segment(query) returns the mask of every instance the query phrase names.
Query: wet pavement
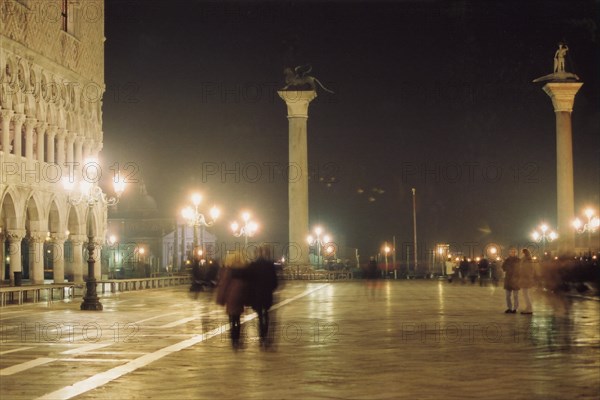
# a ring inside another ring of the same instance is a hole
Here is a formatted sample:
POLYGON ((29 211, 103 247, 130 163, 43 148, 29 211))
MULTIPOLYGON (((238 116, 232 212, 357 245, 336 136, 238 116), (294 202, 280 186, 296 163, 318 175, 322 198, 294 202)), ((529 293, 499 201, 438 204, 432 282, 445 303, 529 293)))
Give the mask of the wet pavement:
POLYGON ((501 288, 437 281, 414 281, 334 282, 287 281, 279 290, 273 312, 270 346, 259 346, 255 315, 248 309, 243 323, 244 346, 234 351, 229 342, 224 309, 215 304, 213 293, 201 293, 197 299, 191 298, 186 286, 124 293, 103 297, 104 312, 79 311, 80 298, 73 302, 56 302, 50 305, 34 304, 0 309, 0 399, 8 399, 326 399, 600 399, 600 302, 592 299, 572 299, 534 290, 534 315, 505 314, 504 292, 501 288))

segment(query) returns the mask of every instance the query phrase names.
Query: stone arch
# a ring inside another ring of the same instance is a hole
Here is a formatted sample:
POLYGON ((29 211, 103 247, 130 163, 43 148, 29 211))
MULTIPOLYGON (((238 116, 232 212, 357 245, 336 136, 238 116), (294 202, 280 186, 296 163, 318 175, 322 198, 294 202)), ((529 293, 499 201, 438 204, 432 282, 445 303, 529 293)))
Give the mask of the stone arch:
POLYGON ((82 231, 82 226, 80 213, 78 208, 72 205, 68 205, 68 208, 66 222, 66 228, 70 235, 77 235, 84 234, 85 230, 82 231))
POLYGON ((64 225, 61 216, 60 208, 58 204, 57 200, 54 196, 50 202, 48 213, 48 231, 52 234, 63 234, 65 229, 64 230, 64 225))
POLYGON ((24 222, 25 228, 31 235, 31 232, 46 232, 45 225, 43 222, 43 211, 40 202, 34 192, 27 199, 25 203, 25 209, 24 222))
POLYGON ((17 206, 15 203, 15 195, 10 188, 4 194, 1 200, 1 211, 0 226, 4 232, 6 230, 16 229, 20 228, 18 210, 17 206))

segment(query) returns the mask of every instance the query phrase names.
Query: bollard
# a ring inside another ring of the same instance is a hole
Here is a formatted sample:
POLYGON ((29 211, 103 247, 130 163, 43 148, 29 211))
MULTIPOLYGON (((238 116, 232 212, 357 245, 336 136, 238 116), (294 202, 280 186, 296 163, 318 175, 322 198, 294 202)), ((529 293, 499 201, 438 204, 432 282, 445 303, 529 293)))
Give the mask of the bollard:
POLYGON ((14 286, 22 286, 22 271, 14 271, 14 286))

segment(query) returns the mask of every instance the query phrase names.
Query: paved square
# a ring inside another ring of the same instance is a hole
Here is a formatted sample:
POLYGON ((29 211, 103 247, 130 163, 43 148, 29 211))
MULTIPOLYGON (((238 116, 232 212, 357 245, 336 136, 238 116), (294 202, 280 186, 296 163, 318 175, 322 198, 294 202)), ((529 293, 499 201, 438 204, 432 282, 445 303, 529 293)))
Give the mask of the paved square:
POLYGON ((104 312, 79 312, 79 302, 4 308, 0 310, 0 399, 202 399, 207 398, 292 399, 397 399, 401 398, 572 399, 598 398, 600 393, 600 301, 575 299, 534 291, 534 315, 504 314, 504 291, 500 288, 436 281, 359 281, 334 283, 290 281, 281 286, 273 312, 272 345, 264 351, 257 342, 254 314, 248 311, 244 325, 245 347, 235 352, 229 344, 225 312, 215 303, 211 292, 192 300, 185 286, 119 294, 103 298, 104 312))

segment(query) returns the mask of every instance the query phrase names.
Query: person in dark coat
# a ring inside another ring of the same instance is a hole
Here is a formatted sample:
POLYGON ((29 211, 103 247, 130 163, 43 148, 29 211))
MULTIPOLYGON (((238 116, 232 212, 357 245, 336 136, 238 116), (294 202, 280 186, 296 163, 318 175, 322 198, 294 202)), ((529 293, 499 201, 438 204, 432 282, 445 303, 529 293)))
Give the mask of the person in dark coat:
POLYGON ((244 305, 247 295, 247 285, 245 277, 246 273, 246 265, 240 251, 226 255, 225 268, 221 269, 217 291, 217 304, 225 306, 227 313, 229 317, 232 346, 236 349, 240 348, 241 325, 241 315, 244 310, 244 305))
POLYGON ((202 291, 203 289, 204 275, 198 260, 195 260, 192 267, 191 276, 192 284, 191 282, 190 292, 194 293, 194 298, 197 299, 198 297, 198 293, 202 291))
POLYGON ((466 278, 469 272, 469 262, 466 257, 463 257, 459 264, 459 271, 461 279, 461 282, 464 284, 466 282, 466 278))
POLYGON ((277 287, 278 281, 275 266, 270 254, 270 249, 265 246, 258 247, 258 258, 248 266, 246 275, 249 283, 249 303, 253 310, 257 313, 259 322, 259 335, 261 344, 266 344, 269 326, 269 310, 273 303, 273 293, 277 287))
POLYGON ((506 294, 506 299, 507 309, 504 313, 515 313, 519 305, 519 277, 520 259, 518 258, 516 249, 510 249, 509 256, 502 265, 502 268, 505 273, 504 286, 506 294), (511 295, 514 301, 514 309, 511 300, 511 295))
POLYGON ((489 272, 490 266, 489 261, 485 256, 481 256, 481 257, 478 263, 479 276, 479 280, 480 286, 488 285, 487 284, 487 282, 489 278, 489 272))

